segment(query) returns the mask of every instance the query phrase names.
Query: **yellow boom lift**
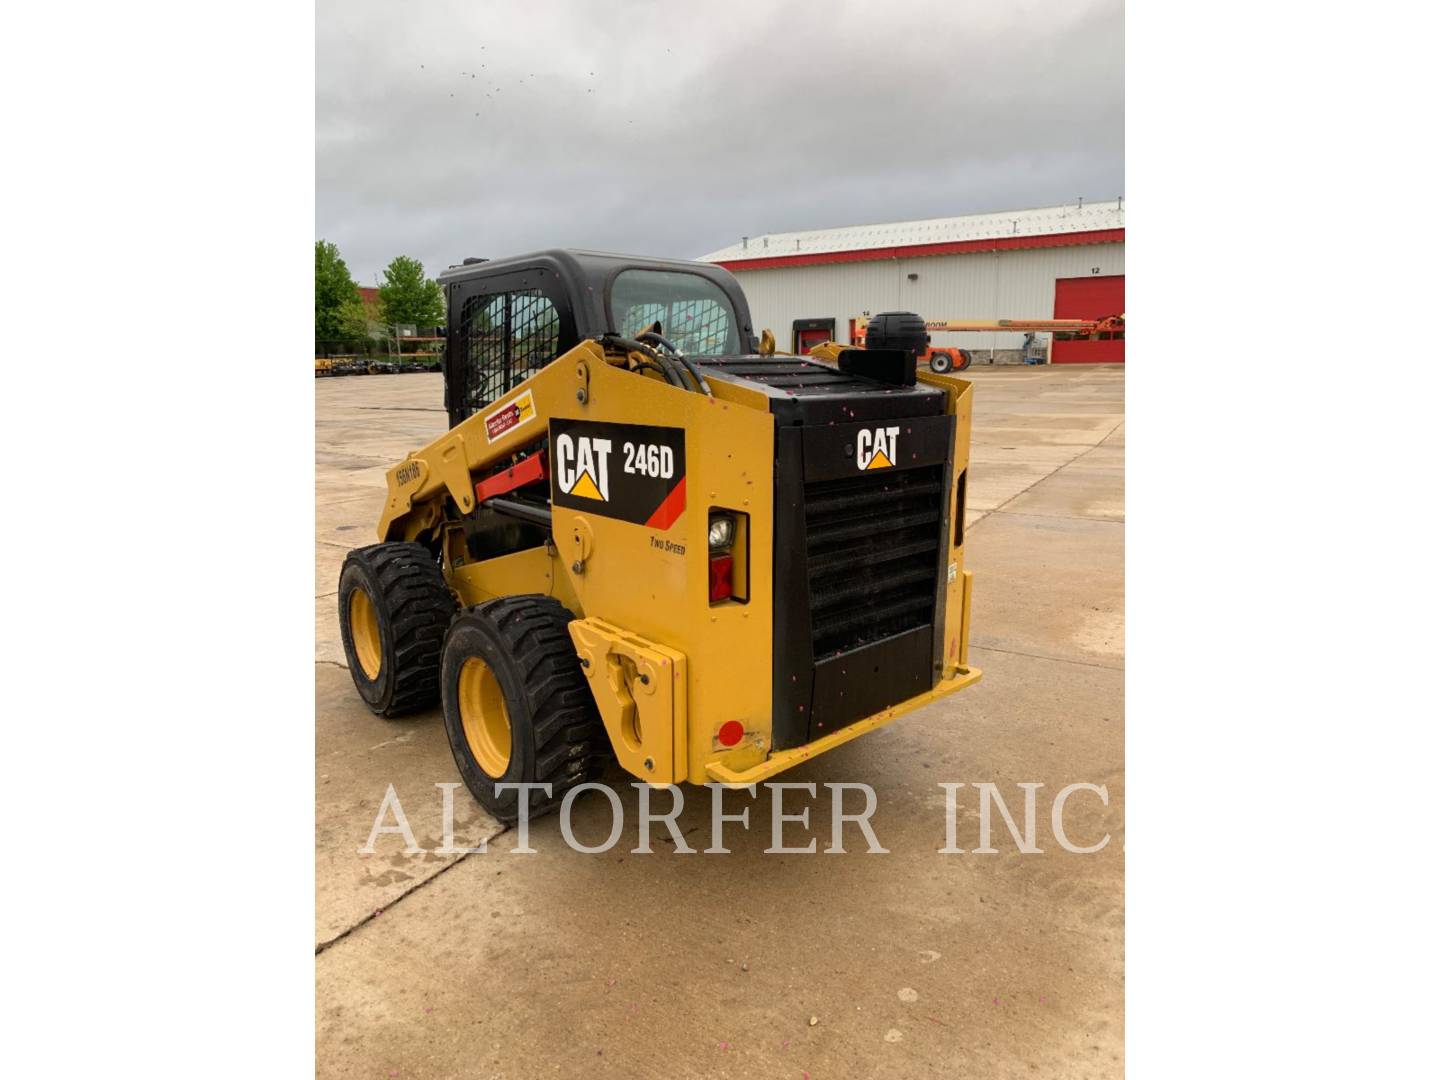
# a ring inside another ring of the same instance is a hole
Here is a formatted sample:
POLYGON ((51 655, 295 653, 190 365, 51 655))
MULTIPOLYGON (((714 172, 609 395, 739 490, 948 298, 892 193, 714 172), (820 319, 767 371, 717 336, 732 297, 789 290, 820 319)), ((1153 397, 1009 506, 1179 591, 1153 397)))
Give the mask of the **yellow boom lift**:
MULTIPOLYGON (((970 351, 963 348, 931 345, 928 336, 930 332, 958 333, 999 332, 1035 334, 1042 332, 1065 335, 1068 339, 1093 340, 1124 334, 1124 314, 1097 319, 1015 319, 983 320, 925 320, 922 325, 927 333, 924 346, 918 353, 919 362, 928 365, 936 374, 967 370, 973 360, 970 351)), ((851 339, 862 348, 867 344, 872 319, 867 316, 851 319, 851 339)), ((827 342, 811 350, 812 356, 829 345, 833 348, 819 354, 828 356, 844 346, 827 342)), ((874 320, 884 321, 896 318, 916 318, 908 313, 881 313, 874 320)))

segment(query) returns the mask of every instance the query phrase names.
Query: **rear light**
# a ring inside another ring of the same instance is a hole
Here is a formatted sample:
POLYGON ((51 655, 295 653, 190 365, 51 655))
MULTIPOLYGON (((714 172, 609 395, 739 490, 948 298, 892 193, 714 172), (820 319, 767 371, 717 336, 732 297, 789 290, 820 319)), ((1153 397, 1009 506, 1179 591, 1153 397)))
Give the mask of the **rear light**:
POLYGON ((747 603, 749 596, 748 541, 748 513, 712 507, 708 515, 709 601, 711 605, 725 602, 747 603))
POLYGON ((732 598, 733 592, 733 556, 729 554, 711 556, 709 563, 709 599, 711 603, 732 598))
POLYGON ((731 546, 733 541, 735 526, 735 519, 731 516, 712 513, 709 524, 708 535, 708 546, 711 551, 728 550, 731 546))
POLYGON ((745 733, 744 725, 739 720, 730 720, 723 724, 718 731, 718 740, 721 745, 728 748, 737 745, 742 739, 745 733))

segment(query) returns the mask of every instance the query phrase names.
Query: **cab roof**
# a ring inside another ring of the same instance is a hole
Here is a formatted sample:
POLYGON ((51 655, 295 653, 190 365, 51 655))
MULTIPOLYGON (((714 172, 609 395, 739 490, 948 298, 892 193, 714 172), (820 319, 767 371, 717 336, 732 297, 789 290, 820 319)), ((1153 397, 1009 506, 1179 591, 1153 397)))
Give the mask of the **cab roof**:
POLYGON ((477 260, 449 267, 439 275, 438 281, 444 284, 495 274, 548 266, 565 270, 567 275, 581 278, 608 277, 621 270, 629 268, 664 270, 668 269, 699 274, 717 281, 734 280, 727 270, 715 275, 716 265, 705 262, 579 249, 552 248, 504 258, 477 260))
POLYGON ((458 287, 463 295, 466 285, 494 277, 511 278, 504 285, 526 287, 552 274, 568 297, 578 337, 582 338, 610 330, 608 304, 611 285, 618 274, 627 269, 680 272, 700 276, 716 284, 730 299, 738 320, 743 352, 755 351, 754 331, 746 298, 736 278, 725 268, 705 262, 589 250, 555 248, 493 260, 478 260, 448 268, 437 278, 449 297, 458 287))

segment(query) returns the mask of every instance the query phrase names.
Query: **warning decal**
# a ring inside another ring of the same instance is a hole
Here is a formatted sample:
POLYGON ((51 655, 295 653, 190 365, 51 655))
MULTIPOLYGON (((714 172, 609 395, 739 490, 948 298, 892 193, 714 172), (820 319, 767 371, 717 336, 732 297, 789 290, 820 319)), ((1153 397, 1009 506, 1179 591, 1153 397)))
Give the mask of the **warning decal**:
POLYGON ((669 529, 685 510, 685 470, 684 429, 555 419, 550 422, 552 503, 662 530, 669 529))
POLYGON ((486 416, 484 420, 488 442, 492 443, 508 432, 534 419, 536 414, 532 391, 528 390, 511 401, 501 406, 486 416))

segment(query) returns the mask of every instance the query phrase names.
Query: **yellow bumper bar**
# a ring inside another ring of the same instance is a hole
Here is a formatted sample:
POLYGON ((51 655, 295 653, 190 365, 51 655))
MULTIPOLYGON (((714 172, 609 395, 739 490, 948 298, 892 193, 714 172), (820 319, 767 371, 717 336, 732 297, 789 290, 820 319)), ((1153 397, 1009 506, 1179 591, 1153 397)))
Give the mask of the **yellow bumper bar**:
POLYGON ((883 726, 906 714, 978 682, 983 674, 980 669, 968 666, 952 677, 942 680, 931 690, 874 714, 803 746, 774 752, 764 761, 744 771, 733 770, 719 761, 706 764, 706 772, 713 781, 729 786, 746 786, 764 781, 788 769, 883 726))

